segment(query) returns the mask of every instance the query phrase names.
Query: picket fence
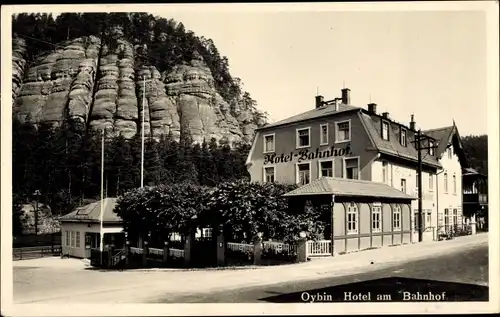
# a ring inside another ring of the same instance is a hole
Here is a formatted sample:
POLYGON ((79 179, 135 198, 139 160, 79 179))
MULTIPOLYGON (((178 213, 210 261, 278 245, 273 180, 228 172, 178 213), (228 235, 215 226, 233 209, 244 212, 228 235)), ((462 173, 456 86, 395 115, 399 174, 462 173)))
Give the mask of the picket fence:
MULTIPOLYGON (((184 256, 184 250, 172 248, 170 248, 169 251, 169 256, 171 256, 177 258, 183 258, 184 256)), ((162 250, 164 249, 153 248, 149 248, 149 254, 160 256, 163 256, 164 251, 162 250)), ((143 249, 141 248, 134 247, 130 247, 130 253, 135 254, 143 254, 143 249)))
POLYGON ((318 241, 308 241, 307 244, 306 248, 307 252, 307 257, 320 257, 331 256, 332 254, 332 244, 331 240, 320 240, 318 241))

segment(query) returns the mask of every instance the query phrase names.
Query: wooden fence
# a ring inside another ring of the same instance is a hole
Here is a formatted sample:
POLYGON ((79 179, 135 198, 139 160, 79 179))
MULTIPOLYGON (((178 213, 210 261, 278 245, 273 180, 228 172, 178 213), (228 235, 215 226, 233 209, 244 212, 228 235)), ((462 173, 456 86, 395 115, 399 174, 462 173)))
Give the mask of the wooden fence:
POLYGON ((320 240, 318 241, 308 241, 306 247, 306 256, 309 257, 321 257, 332 256, 332 241, 330 240, 320 240))

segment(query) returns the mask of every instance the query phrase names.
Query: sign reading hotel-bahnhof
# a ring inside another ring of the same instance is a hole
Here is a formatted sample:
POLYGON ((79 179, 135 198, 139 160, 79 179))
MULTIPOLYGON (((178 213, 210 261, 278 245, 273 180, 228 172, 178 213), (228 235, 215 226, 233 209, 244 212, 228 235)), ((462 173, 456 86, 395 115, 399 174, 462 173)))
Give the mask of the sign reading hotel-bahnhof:
POLYGON ((290 162, 296 159, 299 163, 305 160, 311 160, 319 158, 323 158, 336 157, 342 156, 351 155, 351 147, 349 143, 345 148, 336 148, 332 146, 327 150, 321 150, 317 147, 315 151, 309 151, 308 149, 304 149, 297 151, 292 151, 288 154, 281 153, 281 156, 274 153, 272 154, 265 155, 264 164, 268 164, 269 163, 274 164, 279 163, 290 162))

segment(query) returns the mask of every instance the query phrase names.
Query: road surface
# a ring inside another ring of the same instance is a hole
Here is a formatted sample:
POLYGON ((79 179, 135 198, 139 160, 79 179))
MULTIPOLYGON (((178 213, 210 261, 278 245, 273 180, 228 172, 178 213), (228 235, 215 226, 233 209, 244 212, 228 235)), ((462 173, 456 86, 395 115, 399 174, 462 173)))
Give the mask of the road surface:
POLYGON ((176 296, 172 294, 152 299, 149 303, 238 303, 273 302, 278 303, 312 301, 344 302, 348 299, 356 301, 359 294, 369 296, 369 301, 377 301, 377 295, 390 295, 378 298, 379 300, 390 301, 429 299, 449 301, 488 301, 488 245, 482 245, 475 248, 466 249, 462 252, 436 256, 431 258, 409 262, 388 268, 359 274, 293 283, 289 282, 267 286, 261 286, 206 294, 191 294, 187 296, 176 296), (432 291, 433 299, 428 293, 432 291), (429 295, 424 297, 417 295, 429 295))

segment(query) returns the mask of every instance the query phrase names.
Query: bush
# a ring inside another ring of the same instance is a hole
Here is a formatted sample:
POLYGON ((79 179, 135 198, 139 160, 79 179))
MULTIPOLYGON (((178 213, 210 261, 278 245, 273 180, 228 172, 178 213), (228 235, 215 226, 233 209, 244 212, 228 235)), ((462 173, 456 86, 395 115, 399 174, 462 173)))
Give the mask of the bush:
POLYGON ((271 260, 275 261, 282 262, 292 263, 297 261, 297 252, 294 250, 280 250, 273 248, 264 248, 262 251, 261 258, 264 260, 271 260))
POLYGON ((279 240, 288 243, 295 243, 301 230, 311 233, 309 239, 316 239, 324 230, 324 225, 319 219, 320 214, 315 208, 311 207, 301 212, 289 212, 288 199, 282 196, 298 186, 275 183, 262 184, 245 181, 223 182, 216 187, 212 188, 186 183, 136 189, 130 191, 118 199, 115 211, 123 219, 125 231, 129 234, 131 239, 151 233, 151 240, 158 241, 166 241, 172 232, 186 233, 195 228, 218 228, 222 226, 225 236, 234 241, 245 239, 252 239, 258 232, 262 232, 265 239, 279 240))
POLYGON ((118 199, 115 212, 123 219, 124 229, 132 239, 151 233, 151 238, 166 241, 172 232, 186 233, 192 228, 199 214, 202 213, 206 205, 206 200, 208 188, 187 183, 181 183, 172 185, 162 185, 154 187, 148 187, 131 190, 123 196, 118 199))
POLYGON ((226 249, 225 255, 226 259, 226 261, 230 263, 231 264, 242 264, 253 263, 254 258, 253 253, 252 251, 246 250, 236 250, 226 249))

